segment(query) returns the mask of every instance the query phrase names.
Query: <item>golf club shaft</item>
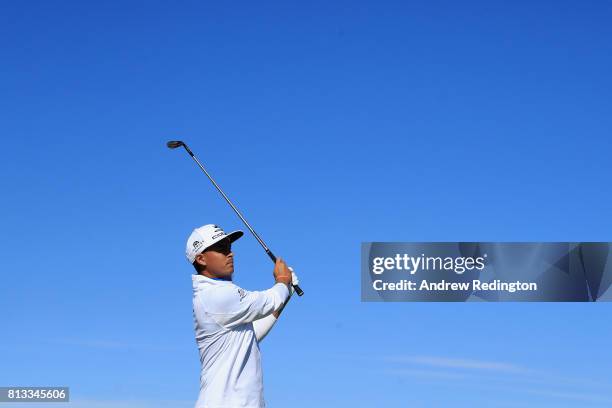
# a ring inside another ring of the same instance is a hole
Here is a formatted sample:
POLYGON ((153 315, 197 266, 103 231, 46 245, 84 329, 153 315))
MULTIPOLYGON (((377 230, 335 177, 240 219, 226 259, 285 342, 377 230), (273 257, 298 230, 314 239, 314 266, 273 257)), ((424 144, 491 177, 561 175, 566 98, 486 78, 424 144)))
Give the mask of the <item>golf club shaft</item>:
MULTIPOLYGON (((274 263, 276 262, 276 257, 271 251, 265 243, 259 236, 256 232, 250 225, 240 212, 230 200, 224 192, 207 171, 202 164, 185 143, 181 143, 187 152, 216 188, 249 230, 263 248, 267 254, 274 263)), ((304 293, 298 285, 292 285, 294 289, 298 296, 302 296, 304 293)))

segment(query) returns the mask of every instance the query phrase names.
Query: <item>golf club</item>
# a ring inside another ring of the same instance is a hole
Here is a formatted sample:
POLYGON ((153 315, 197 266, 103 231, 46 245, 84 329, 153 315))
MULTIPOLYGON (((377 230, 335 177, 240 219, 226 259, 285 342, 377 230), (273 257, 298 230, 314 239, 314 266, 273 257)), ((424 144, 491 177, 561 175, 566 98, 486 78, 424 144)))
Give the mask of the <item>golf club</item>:
MULTIPOLYGON (((209 179, 238 216, 264 249, 266 253, 275 264, 276 261, 276 257, 267 246, 239 211, 230 200, 220 187, 206 170, 198 159, 183 141, 167 141, 167 147, 171 149, 175 149, 182 146, 209 179)), ((304 293, 298 285, 293 285, 293 287, 298 296, 302 296, 304 293)))

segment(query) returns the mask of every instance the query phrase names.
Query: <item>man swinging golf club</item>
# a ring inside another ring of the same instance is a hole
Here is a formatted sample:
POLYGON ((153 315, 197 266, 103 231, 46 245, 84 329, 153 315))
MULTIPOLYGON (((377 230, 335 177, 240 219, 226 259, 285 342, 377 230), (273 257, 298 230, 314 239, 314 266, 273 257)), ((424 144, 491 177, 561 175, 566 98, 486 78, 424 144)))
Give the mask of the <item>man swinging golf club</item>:
POLYGON ((281 258, 277 258, 273 273, 275 283, 270 289, 263 291, 247 291, 232 283, 234 268, 231 244, 243 235, 243 231, 236 231, 226 234, 219 226, 208 224, 194 230, 187 241, 186 255, 197 271, 193 276, 193 306, 195 333, 201 362, 200 391, 196 408, 231 408, 238 407, 261 408, 265 407, 259 344, 271 329, 293 292, 293 286, 299 283, 297 277, 281 258))

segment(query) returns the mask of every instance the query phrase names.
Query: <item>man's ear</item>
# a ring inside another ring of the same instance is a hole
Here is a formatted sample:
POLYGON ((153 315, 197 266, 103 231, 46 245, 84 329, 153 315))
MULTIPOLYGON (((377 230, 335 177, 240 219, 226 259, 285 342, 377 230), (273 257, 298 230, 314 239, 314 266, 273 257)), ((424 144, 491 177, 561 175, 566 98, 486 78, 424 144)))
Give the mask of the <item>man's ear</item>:
POLYGON ((204 254, 202 253, 198 255, 197 255, 195 259, 197 263, 203 267, 206 267, 206 263, 204 254))

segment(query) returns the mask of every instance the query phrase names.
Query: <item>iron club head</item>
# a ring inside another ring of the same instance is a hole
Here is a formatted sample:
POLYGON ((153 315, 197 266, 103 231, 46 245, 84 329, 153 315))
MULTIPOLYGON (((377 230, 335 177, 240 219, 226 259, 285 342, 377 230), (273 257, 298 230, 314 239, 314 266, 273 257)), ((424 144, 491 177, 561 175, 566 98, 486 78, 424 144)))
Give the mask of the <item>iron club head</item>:
POLYGON ((185 145, 184 144, 182 141, 168 141, 167 143, 167 147, 171 149, 174 149, 185 145))

